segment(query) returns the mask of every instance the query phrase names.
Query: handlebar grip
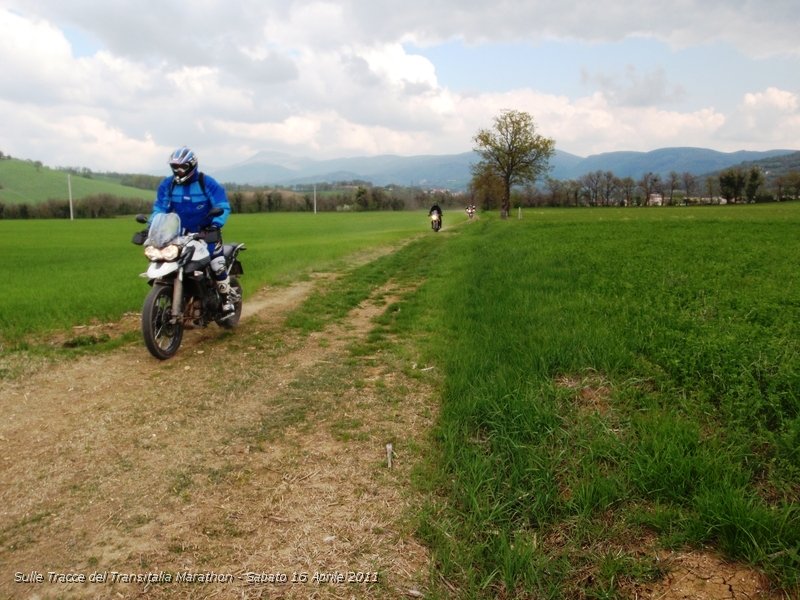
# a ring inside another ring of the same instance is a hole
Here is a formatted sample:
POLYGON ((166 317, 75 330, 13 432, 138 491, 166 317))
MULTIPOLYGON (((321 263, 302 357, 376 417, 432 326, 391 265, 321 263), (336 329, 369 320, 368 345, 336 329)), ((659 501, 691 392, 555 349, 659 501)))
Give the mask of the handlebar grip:
POLYGON ((202 238, 208 243, 216 243, 220 241, 221 237, 221 232, 219 228, 214 228, 216 229, 206 230, 201 233, 202 238))

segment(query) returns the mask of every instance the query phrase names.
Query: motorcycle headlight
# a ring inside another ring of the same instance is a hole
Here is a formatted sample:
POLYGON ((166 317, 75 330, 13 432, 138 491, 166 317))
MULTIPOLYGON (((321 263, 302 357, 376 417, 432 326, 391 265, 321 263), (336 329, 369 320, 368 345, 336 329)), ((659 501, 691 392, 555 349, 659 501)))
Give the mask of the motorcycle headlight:
POLYGON ((144 251, 146 257, 152 261, 173 261, 179 256, 179 247, 173 244, 171 244, 162 249, 159 249, 152 246, 146 247, 144 251))
POLYGON ((162 250, 163 260, 168 261, 172 261, 176 259, 179 255, 180 250, 179 247, 173 244, 170 244, 162 250))

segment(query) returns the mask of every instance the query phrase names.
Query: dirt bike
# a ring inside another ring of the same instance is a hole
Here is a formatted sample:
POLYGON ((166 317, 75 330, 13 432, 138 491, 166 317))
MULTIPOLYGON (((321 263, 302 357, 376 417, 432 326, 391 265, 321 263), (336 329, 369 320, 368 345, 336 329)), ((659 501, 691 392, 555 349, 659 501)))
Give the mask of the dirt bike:
MULTIPOLYGON (((223 253, 230 280, 229 300, 235 305, 234 314, 225 314, 222 310, 222 301, 211 266, 208 244, 220 241, 220 230, 207 229, 197 233, 182 233, 179 216, 174 213, 156 214, 149 228, 134 235, 133 244, 144 245, 145 256, 151 261, 147 271, 141 274, 152 287, 143 304, 141 326, 146 347, 154 357, 164 360, 173 356, 179 349, 185 328, 205 327, 213 321, 225 329, 232 329, 239 323, 242 307, 242 288, 236 276, 243 275, 243 269, 237 255, 246 248, 243 244, 223 244, 223 253)), ((222 213, 222 209, 213 209, 208 215, 209 220, 222 213)), ((137 215, 137 222, 147 224, 147 216, 137 215)))
POLYGON ((434 232, 438 232, 441 228, 441 216, 438 212, 434 212, 430 215, 431 221, 431 226, 434 232))

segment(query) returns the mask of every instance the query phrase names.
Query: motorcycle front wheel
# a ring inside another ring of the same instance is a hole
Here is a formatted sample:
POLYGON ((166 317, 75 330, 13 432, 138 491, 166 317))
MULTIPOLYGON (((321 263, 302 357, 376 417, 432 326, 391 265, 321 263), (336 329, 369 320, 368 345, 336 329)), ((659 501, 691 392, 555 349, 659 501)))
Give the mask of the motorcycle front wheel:
POLYGON ((183 324, 180 319, 175 323, 171 323, 172 301, 173 290, 172 286, 154 285, 144 302, 142 313, 142 331, 146 347, 153 356, 161 360, 168 359, 176 353, 180 346, 183 334, 183 324))

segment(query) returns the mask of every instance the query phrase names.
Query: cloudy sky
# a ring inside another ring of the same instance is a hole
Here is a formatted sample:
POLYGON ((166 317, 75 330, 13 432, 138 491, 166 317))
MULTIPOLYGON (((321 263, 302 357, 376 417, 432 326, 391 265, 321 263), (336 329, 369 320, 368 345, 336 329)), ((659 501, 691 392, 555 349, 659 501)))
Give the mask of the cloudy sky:
POLYGON ((263 150, 317 158, 387 154, 444 154, 470 151, 475 133, 505 109, 523 110, 534 117, 538 132, 555 139, 557 148, 582 156, 616 150, 650 150, 667 146, 700 146, 727 152, 737 150, 800 149, 800 2, 796 0, 492 0, 183 0, 0 0, 0 152, 54 166, 88 167, 92 170, 163 173, 170 150, 185 143, 195 149, 205 170, 236 164, 263 150))

